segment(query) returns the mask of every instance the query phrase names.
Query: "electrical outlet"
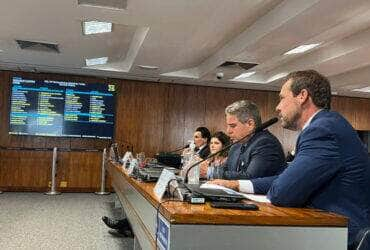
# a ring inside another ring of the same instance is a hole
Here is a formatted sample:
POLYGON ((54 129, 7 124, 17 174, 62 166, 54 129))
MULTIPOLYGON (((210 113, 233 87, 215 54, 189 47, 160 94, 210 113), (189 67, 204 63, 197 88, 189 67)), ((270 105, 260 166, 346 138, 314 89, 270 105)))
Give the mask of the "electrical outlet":
POLYGON ((61 181, 60 183, 60 187, 64 188, 67 187, 67 181, 61 181))

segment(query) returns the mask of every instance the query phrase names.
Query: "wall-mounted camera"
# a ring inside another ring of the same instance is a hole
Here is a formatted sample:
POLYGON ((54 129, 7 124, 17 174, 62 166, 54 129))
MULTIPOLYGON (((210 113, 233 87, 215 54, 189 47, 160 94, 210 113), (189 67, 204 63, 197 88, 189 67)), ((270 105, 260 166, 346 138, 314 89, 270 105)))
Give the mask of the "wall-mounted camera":
POLYGON ((224 73, 222 72, 217 72, 216 74, 216 78, 219 80, 223 78, 224 77, 224 73))

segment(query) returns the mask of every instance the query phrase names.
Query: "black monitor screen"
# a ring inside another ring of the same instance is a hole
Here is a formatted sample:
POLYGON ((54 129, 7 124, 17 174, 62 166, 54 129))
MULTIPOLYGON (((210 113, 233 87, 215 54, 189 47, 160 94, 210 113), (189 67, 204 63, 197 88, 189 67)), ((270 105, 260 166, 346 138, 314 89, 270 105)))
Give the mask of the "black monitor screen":
POLYGON ((86 138, 112 139, 114 128, 115 92, 116 86, 112 84, 96 83, 71 82, 48 80, 38 80, 19 77, 13 77, 11 87, 10 129, 9 133, 16 135, 60 136, 86 138))

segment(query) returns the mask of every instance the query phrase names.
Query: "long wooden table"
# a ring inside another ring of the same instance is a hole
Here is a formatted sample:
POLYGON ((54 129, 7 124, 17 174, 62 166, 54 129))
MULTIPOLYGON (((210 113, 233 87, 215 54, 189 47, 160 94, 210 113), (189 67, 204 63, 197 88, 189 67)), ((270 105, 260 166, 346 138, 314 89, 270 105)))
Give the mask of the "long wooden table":
POLYGON ((178 201, 163 200, 159 201, 155 196, 153 191, 154 183, 144 183, 129 177, 120 165, 109 162, 108 171, 112 179, 112 184, 121 202, 127 217, 131 224, 135 235, 135 239, 140 245, 142 249, 201 249, 254 249, 273 250, 280 249, 284 250, 295 249, 328 249, 343 250, 347 249, 347 218, 334 214, 314 209, 302 208, 287 208, 277 207, 267 203, 256 203, 259 207, 259 211, 251 211, 213 208, 208 204, 196 205, 178 201))

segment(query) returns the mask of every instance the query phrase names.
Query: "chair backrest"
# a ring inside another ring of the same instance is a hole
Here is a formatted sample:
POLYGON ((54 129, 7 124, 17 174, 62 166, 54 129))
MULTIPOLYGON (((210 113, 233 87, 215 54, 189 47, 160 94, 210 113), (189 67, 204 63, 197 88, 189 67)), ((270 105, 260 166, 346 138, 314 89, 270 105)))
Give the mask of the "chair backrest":
POLYGON ((358 245, 357 246, 355 249, 358 250, 370 250, 370 228, 365 228, 359 232, 358 239, 356 240, 358 245))

